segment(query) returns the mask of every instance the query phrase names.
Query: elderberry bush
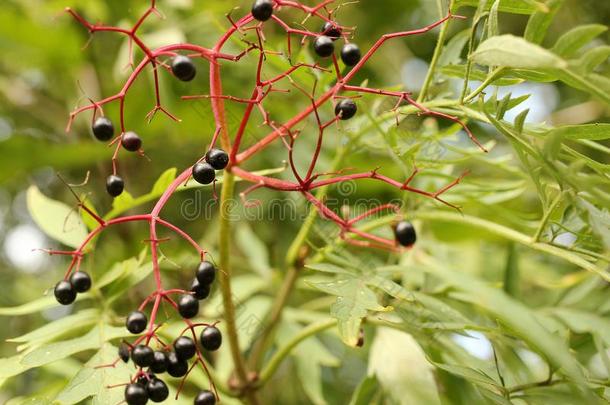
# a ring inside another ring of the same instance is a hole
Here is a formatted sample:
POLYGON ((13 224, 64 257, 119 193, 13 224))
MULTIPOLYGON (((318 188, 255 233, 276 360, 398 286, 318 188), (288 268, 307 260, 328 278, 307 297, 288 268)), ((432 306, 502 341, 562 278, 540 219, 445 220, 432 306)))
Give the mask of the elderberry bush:
POLYGON ((0 71, 15 70, 0 86, 7 105, 0 108, 0 145, 10 145, 0 162, 17 190, 34 183, 6 216, 0 189, 0 221, 23 221, 25 208, 45 236, 32 250, 11 234, 1 238, 13 267, 32 258, 45 262, 39 270, 31 263, 27 276, 8 273, 0 314, 7 317, 0 382, 8 404, 146 404, 151 403, 220 404, 599 403, 608 402, 608 211, 608 73, 607 26, 577 20, 604 20, 604 6, 595 2, 595 13, 583 18, 589 0, 574 5, 569 1, 535 1, 343 2, 335 0, 250 0, 211 2, 77 0, 62 11, 54 1, 30 7, 6 0, 0 32, 5 60, 0 71), (22 21, 21 9, 33 20, 48 16, 47 23, 22 21), (21 135, 4 137, 5 127, 21 135))

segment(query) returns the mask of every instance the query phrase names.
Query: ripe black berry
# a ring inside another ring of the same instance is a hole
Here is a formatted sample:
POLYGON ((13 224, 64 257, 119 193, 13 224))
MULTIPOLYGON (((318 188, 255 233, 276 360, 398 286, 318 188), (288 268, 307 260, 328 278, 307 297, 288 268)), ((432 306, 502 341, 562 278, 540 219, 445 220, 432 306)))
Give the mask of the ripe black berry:
POLYGON ((180 336, 173 344, 175 352, 178 358, 183 360, 187 360, 191 358, 195 355, 196 351, 196 347, 195 343, 191 338, 184 336, 180 336))
POLYGON ((140 375, 139 375, 136 381, 139 384, 145 387, 146 387, 147 383, 153 378, 154 378, 154 374, 153 374, 149 372, 146 372, 140 375))
POLYGON ((333 41, 330 37, 323 35, 318 36, 314 42, 314 50, 318 56, 323 57, 328 57, 332 55, 334 51, 334 45, 333 41))
POLYGON ((124 182, 122 178, 116 175, 111 175, 107 177, 106 184, 106 189, 109 195, 113 197, 116 197, 123 193, 124 187, 124 182))
POLYGON ((193 292, 193 296, 197 299, 200 300, 204 299, 208 297, 210 292, 210 288, 209 284, 201 284, 198 279, 194 279, 192 283, 190 291, 193 292))
POLYGON ((107 141, 111 139, 114 135, 114 127, 112 122, 108 118, 104 117, 100 117, 95 120, 92 126, 92 131, 95 138, 101 141, 107 141))
POLYGON ((208 163, 204 162, 202 163, 198 163, 193 166, 192 173, 194 179, 199 183, 204 185, 209 184, 214 181, 215 177, 215 171, 213 167, 208 163))
POLYGON ((120 359, 127 364, 130 358, 130 350, 129 346, 125 343, 124 342, 119 345, 118 352, 120 359))
POLYGON ((76 291, 70 282, 63 280, 56 284, 54 290, 54 294, 56 299, 60 304, 64 305, 68 305, 74 302, 76 298, 77 293, 76 291))
POLYGON ((214 394, 210 391, 208 390, 203 390, 205 391, 201 391, 195 398, 194 401, 194 405, 215 405, 216 403, 216 398, 214 394))
POLYGON ((216 268, 211 262, 207 261, 202 261, 199 265, 196 272, 196 277, 198 281, 202 284, 207 285, 211 284, 214 281, 216 273, 216 268))
POLYGON ((133 348, 132 352, 131 357, 134 363, 138 366, 143 367, 147 367, 153 364, 154 360, 154 351, 150 347, 143 345, 138 345, 133 348))
POLYGON ((150 370, 155 373, 164 373, 167 369, 167 356, 165 352, 159 351, 155 351, 154 354, 154 358, 153 362, 150 366, 150 370))
POLYGON ((148 394, 146 388, 142 385, 137 383, 133 383, 128 385, 125 389, 124 397, 127 404, 130 405, 145 405, 148 400, 148 394))
POLYGON ((254 18, 259 21, 267 21, 272 16, 273 12, 273 0, 256 0, 253 5, 251 12, 254 18))
POLYGON ((417 237, 416 236, 416 232, 414 226, 410 222, 406 221, 400 221, 396 226, 394 230, 395 237, 397 241, 400 245, 408 247, 413 245, 416 241, 417 237))
POLYGON ((128 316, 126 320, 126 329, 133 334, 138 334, 144 331, 147 325, 147 316, 143 312, 139 311, 132 311, 128 316))
POLYGON ((354 101, 350 99, 342 99, 335 107, 335 115, 341 120, 347 120, 351 118, 355 115, 357 111, 357 107, 354 101))
POLYGON ((341 58, 345 65, 350 66, 354 66, 360 61, 361 57, 361 52, 359 48, 356 44, 350 43, 344 45, 341 51, 341 58))
POLYGON ((147 384, 146 388, 148 393, 150 400, 154 402, 163 402, 169 395, 169 391, 167 385, 161 380, 157 378, 152 378, 147 384))
POLYGON ((133 152, 139 151, 142 145, 142 140, 134 131, 130 131, 123 134, 121 138, 121 143, 124 148, 128 151, 133 152))
POLYGON ((187 374, 188 370, 188 364, 186 360, 179 359, 175 352, 170 352, 167 356, 168 361, 167 366, 167 373, 173 377, 181 377, 187 374))
POLYGON ((178 302, 178 310, 180 314, 183 318, 189 319, 194 317, 198 315, 199 309, 199 302, 194 296, 185 294, 181 296, 178 302))
POLYGON ((192 80, 196 74, 196 69, 195 65, 192 60, 188 57, 183 55, 179 55, 174 57, 171 64, 171 68, 173 73, 179 80, 187 82, 192 80))
POLYGON ((341 37, 342 32, 341 28, 334 24, 329 21, 324 24, 321 30, 321 33, 335 41, 341 37))
POLYGON ((70 282, 74 288, 78 293, 83 293, 89 290, 91 286, 91 280, 90 276, 86 273, 81 271, 79 271, 72 274, 70 278, 70 282))
POLYGON ((215 170, 223 170, 227 166, 229 162, 229 158, 228 154, 224 150, 217 148, 213 148, 208 151, 205 156, 206 162, 210 164, 215 170))
POLYGON ((213 326, 208 326, 201 332, 200 339, 201 344, 204 349, 210 351, 214 351, 220 348, 222 341, 222 335, 219 329, 213 326))

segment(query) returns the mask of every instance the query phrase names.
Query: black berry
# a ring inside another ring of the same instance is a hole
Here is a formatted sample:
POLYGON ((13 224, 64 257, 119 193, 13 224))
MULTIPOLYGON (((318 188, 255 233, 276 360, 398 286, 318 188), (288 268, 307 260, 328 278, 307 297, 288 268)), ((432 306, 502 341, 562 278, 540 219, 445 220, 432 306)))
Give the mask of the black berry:
POLYGON ((112 122, 108 118, 104 117, 100 117, 95 120, 92 126, 92 130, 94 137, 100 141, 107 141, 111 139, 114 135, 114 127, 112 122))
POLYGON ((322 26, 321 33, 335 41, 341 37, 342 32, 341 28, 334 24, 329 21, 322 26))
POLYGON ((228 154, 224 150, 217 148, 213 148, 208 151, 205 156, 206 162, 210 164, 215 170, 223 170, 227 166, 229 162, 229 158, 228 154))
POLYGON ((215 405, 216 403, 216 398, 214 394, 210 391, 208 390, 203 390, 205 391, 201 391, 195 398, 194 401, 194 405, 215 405))
POLYGON ((169 391, 167 385, 161 380, 157 378, 152 378, 147 384, 146 389, 149 397, 151 401, 156 402, 162 402, 169 397, 169 391))
POLYGON ((139 151, 142 145, 142 140, 134 131, 130 131, 123 134, 121 138, 121 143, 123 147, 128 151, 133 152, 139 151))
POLYGON ((126 320, 126 329, 133 334, 138 334, 144 331, 147 325, 147 316, 143 312, 139 311, 132 311, 128 316, 126 320))
POLYGON ((360 61, 361 57, 361 52, 359 47, 356 44, 350 43, 344 45, 341 51, 341 58, 345 65, 350 66, 354 66, 360 61))
POLYGON ((191 358, 195 355, 196 351, 196 347, 195 343, 191 338, 184 336, 180 336, 173 344, 175 352, 178 358, 183 360, 187 360, 191 358))
POLYGON ((253 5, 251 11, 254 18, 259 21, 267 21, 272 16, 273 12, 273 0, 256 0, 253 5))
POLYGON ((333 41, 330 37, 323 35, 318 36, 314 42, 314 50, 318 56, 323 57, 328 57, 332 55, 334 51, 334 45, 333 41))
POLYGON ((68 305, 74 302, 76 298, 77 293, 76 291, 70 282, 63 280, 56 284, 54 290, 54 294, 56 299, 60 304, 64 305, 68 305))
POLYGON ((170 352, 167 356, 168 361, 167 366, 167 373, 173 377, 181 377, 187 374, 188 370, 188 364, 186 360, 179 359, 175 352, 170 352))
POLYGON ((137 366, 142 367, 148 367, 153 364, 154 360, 154 353, 153 349, 147 346, 143 345, 138 345, 133 348, 131 355, 132 360, 137 366))
POLYGON ((394 230, 395 237, 397 241, 400 245, 408 247, 413 245, 416 241, 417 238, 415 228, 410 222, 406 221, 400 221, 396 226, 394 230))
POLYGON ((357 111, 357 107, 354 101, 350 99, 342 99, 335 107, 335 115, 341 120, 347 120, 351 118, 355 115, 357 111))
POLYGON ((214 281, 216 273, 216 268, 211 262, 207 261, 202 261, 199 265, 196 272, 196 277, 198 281, 202 284, 209 285, 214 281))
POLYGON ((124 187, 124 180, 120 177, 116 175, 109 175, 106 180, 106 189, 109 195, 113 197, 116 197, 123 193, 124 187))
POLYGON ((215 171, 213 167, 207 162, 198 163, 193 166, 192 173, 194 179, 199 183, 204 185, 209 184, 213 182, 215 178, 215 171))
POLYGON ((153 374, 149 372, 145 372, 138 376, 137 380, 136 382, 141 385, 145 387, 146 387, 147 383, 153 378, 154 378, 154 374, 153 374))
POLYGON ((130 405, 143 405, 147 403, 148 399, 148 394, 146 388, 142 385, 137 383, 133 383, 128 385, 125 389, 124 397, 127 404, 130 405))
POLYGON ((171 68, 173 73, 179 80, 187 82, 192 80, 196 74, 196 69, 195 65, 192 60, 188 57, 183 55, 179 55, 174 57, 171 64, 171 68))
POLYGON ((164 373, 167 369, 167 364, 168 362, 166 353, 161 351, 155 351, 154 354, 154 358, 152 363, 150 366, 150 370, 155 373, 164 373))
POLYGON ((198 279, 194 279, 192 283, 190 291, 193 292, 193 296, 197 299, 200 300, 204 299, 208 297, 210 292, 210 288, 209 284, 204 284, 200 283, 198 279))
POLYGON ((199 302, 194 296, 185 294, 181 296, 178 302, 178 310, 180 314, 183 318, 189 319, 194 317, 198 315, 199 309, 199 302))
POLYGON ((91 286, 91 280, 90 276, 86 273, 81 271, 79 271, 72 274, 70 278, 70 282, 74 288, 78 293, 83 293, 89 290, 91 286))
POLYGON ((118 354, 120 358, 123 362, 128 363, 128 362, 130 358, 130 349, 128 345, 126 343, 122 342, 119 346, 118 350, 118 354))
POLYGON ((213 326, 208 326, 201 332, 200 341, 202 346, 205 350, 212 351, 219 349, 222 343, 222 335, 219 329, 213 326))

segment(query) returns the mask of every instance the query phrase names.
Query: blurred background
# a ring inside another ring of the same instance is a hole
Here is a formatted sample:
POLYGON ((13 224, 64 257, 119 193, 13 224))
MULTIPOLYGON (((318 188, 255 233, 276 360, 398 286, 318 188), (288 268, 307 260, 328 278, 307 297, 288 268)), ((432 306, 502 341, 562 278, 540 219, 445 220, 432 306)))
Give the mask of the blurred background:
MULTIPOLYGON (((88 184, 75 188, 79 194, 86 194, 100 212, 109 212, 112 202, 104 190, 104 179, 110 172, 110 149, 95 141, 90 133, 90 113, 78 116, 69 134, 65 130, 70 111, 92 99, 99 99, 117 92, 128 74, 127 42, 120 36, 107 33, 96 34, 93 38, 62 10, 67 6, 73 7, 91 21, 128 27, 147 6, 145 0, 4 0, 0 9, 0 237, 0 308, 26 303, 48 292, 65 269, 66 259, 48 256, 33 249, 58 247, 56 243, 46 237, 32 221, 26 206, 26 189, 34 184, 46 195, 73 206, 75 202, 66 187, 57 177, 58 172, 70 183, 81 184, 90 172, 88 184)), ((179 171, 193 163, 205 150, 214 130, 209 103, 205 101, 180 101, 180 95, 208 93, 207 68, 200 62, 198 76, 193 83, 184 84, 165 74, 161 74, 161 89, 164 106, 183 121, 177 124, 160 114, 148 125, 144 117, 153 106, 152 77, 148 72, 136 84, 127 97, 126 120, 128 127, 143 136, 146 158, 121 154, 120 169, 131 195, 140 195, 150 190, 155 180, 168 168, 177 167, 179 171)), ((239 0, 160 0, 158 6, 166 19, 150 18, 142 28, 142 36, 151 47, 172 42, 187 41, 211 46, 228 24, 224 16, 233 6, 242 6, 233 14, 242 15, 251 2, 239 0)), ((344 24, 357 27, 354 40, 365 50, 383 33, 423 26, 435 20, 439 14, 435 0, 362 0, 341 9, 337 17, 344 24)), ((415 93, 421 88, 438 34, 437 30, 428 34, 392 42, 375 57, 358 80, 368 78, 374 86, 402 86, 415 93)), ((531 95, 522 108, 530 108, 529 122, 558 124, 608 121, 607 112, 587 95, 557 83, 532 84, 524 83, 500 91, 531 95)), ((101 272, 115 262, 136 255, 143 247, 143 230, 136 225, 109 231, 84 267, 93 273, 101 272)), ((593 0, 568 0, 549 29, 545 43, 551 44, 567 29, 579 24, 592 23, 607 24, 610 19, 610 2, 593 0)), ((300 225, 298 221, 246 221, 241 225, 245 234, 254 233, 258 241, 268 247, 270 267, 279 268, 290 237, 278 238, 279 234, 294 235, 300 225)), ((203 227, 200 215, 184 215, 184 200, 201 203, 211 199, 211 190, 184 192, 168 206, 166 215, 182 225, 200 240, 212 244, 216 237, 216 224, 212 215, 203 227)), ((16 345, 4 341, 64 315, 68 309, 56 308, 39 314, 13 317, 0 316, 0 357, 15 355, 16 345)), ((225 93, 242 96, 249 92, 253 59, 247 57, 241 68, 224 69, 225 93)), ((0 386, 0 400, 35 392, 42 373, 58 371, 35 370, 0 386)), ((399 192, 380 185, 365 182, 349 193, 352 199, 375 197, 385 200, 401 199, 399 192)), ((282 167, 285 156, 279 145, 267 150, 248 165, 252 169, 282 167)), ((521 35, 527 20, 526 16, 501 14, 500 32, 521 35)), ((462 339, 460 344, 483 358, 490 358, 490 347, 482 340, 462 339)), ((187 265, 195 260, 176 245, 171 259, 179 265, 187 265)), ((500 139, 493 128, 479 125, 473 128, 483 140, 500 139)), ((352 156, 349 166, 368 167, 370 155, 352 156)), ((248 143, 264 135, 266 128, 251 126, 247 135, 248 143)), ((290 116, 292 106, 284 104, 281 109, 272 112, 278 121, 290 116)), ((264 191, 253 196, 267 202, 274 198, 295 198, 264 191)), ((242 106, 229 106, 230 124, 236 125, 242 106)), ((450 37, 467 27, 467 22, 457 22, 451 25, 450 37)), ((117 121, 118 107, 113 103, 105 113, 117 121)), ((333 150, 329 147, 321 161, 327 163, 333 158, 333 150)), ((240 252, 235 260, 247 269, 248 263, 240 252)), ((451 82, 442 91, 449 93, 459 90, 460 80, 453 91, 451 82)), ((59 378, 48 378, 47 384, 62 384, 59 378)), ((308 151, 305 147, 298 158, 306 159, 308 151)), ((472 15, 472 8, 462 8, 464 15, 472 15)), ((518 204, 528 206, 526 197, 518 204)), ((607 34, 599 42, 608 42, 607 34)), ((472 167, 467 160, 463 167, 472 167)))

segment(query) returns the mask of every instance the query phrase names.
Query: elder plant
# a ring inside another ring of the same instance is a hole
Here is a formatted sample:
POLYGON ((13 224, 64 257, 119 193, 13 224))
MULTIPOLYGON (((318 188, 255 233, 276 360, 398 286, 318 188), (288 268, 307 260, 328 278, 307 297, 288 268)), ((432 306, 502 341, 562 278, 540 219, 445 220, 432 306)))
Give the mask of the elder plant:
MULTIPOLYGON (((481 143, 473 133, 468 120, 487 123, 509 139, 525 166, 538 157, 546 174, 557 181, 569 198, 580 199, 582 183, 558 177, 566 165, 545 159, 529 137, 540 136, 542 129, 524 129, 525 111, 511 124, 502 119, 507 111, 519 105, 524 99, 485 94, 493 83, 533 80, 543 74, 607 101, 598 88, 607 82, 561 61, 573 54, 576 38, 561 39, 551 53, 536 44, 544 34, 537 28, 551 12, 547 10, 532 11, 525 38, 496 35, 498 13, 512 11, 498 1, 490 8, 481 3, 475 13, 469 35, 444 47, 450 22, 466 18, 455 13, 459 5, 451 1, 444 17, 426 26, 384 34, 365 50, 358 45, 358 31, 337 16, 340 9, 348 5, 326 0, 310 4, 288 0, 255 0, 249 11, 235 10, 228 14, 229 26, 211 48, 188 42, 150 47, 139 33, 150 17, 162 16, 155 0, 130 28, 100 24, 68 7, 65 11, 92 35, 107 32, 128 38, 131 72, 118 92, 76 108, 69 116, 67 132, 82 114, 88 117, 94 138, 112 147, 111 170, 106 179, 106 193, 120 200, 126 186, 120 159, 129 152, 145 157, 146 133, 137 133, 126 119, 132 87, 144 74, 153 73, 152 109, 145 118, 150 121, 159 113, 176 122, 181 120, 162 104, 161 75, 191 84, 203 64, 209 66, 209 94, 198 94, 197 88, 182 96, 184 103, 203 101, 210 104, 215 128, 199 159, 184 166, 182 172, 163 185, 150 212, 103 218, 84 199, 72 191, 82 215, 96 224, 75 250, 46 249, 47 254, 70 257, 69 267, 54 289, 55 298, 61 305, 71 305, 79 294, 87 293, 95 282, 81 267, 84 256, 94 251, 94 240, 109 228, 128 223, 145 224, 155 289, 133 309, 121 308, 125 330, 133 336, 121 339, 111 362, 96 360, 91 369, 113 371, 126 362, 134 366, 124 380, 104 385, 103 390, 119 390, 126 404, 184 400, 190 378, 200 367, 207 379, 188 401, 197 405, 222 402, 224 396, 239 398, 248 403, 266 403, 259 393, 302 341, 338 325, 339 335, 348 346, 361 347, 366 343, 363 322, 382 326, 376 339, 403 339, 386 331, 388 326, 413 333, 412 324, 432 332, 427 339, 443 341, 435 332, 452 330, 451 323, 461 324, 456 330, 478 329, 492 336, 514 334, 548 361, 548 377, 539 381, 507 385, 495 349, 493 367, 498 379, 482 372, 485 385, 457 367, 433 361, 437 369, 474 384, 477 397, 507 403, 529 389, 565 383, 575 384, 573 396, 599 400, 584 384, 605 386, 606 382, 586 376, 571 356, 551 353, 556 349, 566 353, 563 343, 514 302, 476 280, 465 287, 460 279, 440 270, 432 258, 422 255, 420 263, 450 286, 481 297, 477 304, 508 327, 506 334, 486 321, 477 326, 446 302, 413 290, 389 277, 362 273, 368 264, 351 252, 364 249, 394 258, 411 250, 418 240, 414 219, 468 224, 564 260, 608 282, 609 274, 598 266, 606 257, 592 246, 573 251, 543 238, 551 229, 550 218, 564 194, 543 198, 543 214, 533 239, 496 224, 462 216, 460 203, 445 197, 464 180, 467 170, 433 189, 416 185, 420 170, 414 165, 410 174, 400 179, 381 174, 386 166, 360 169, 341 166, 345 151, 341 150, 330 171, 320 162, 326 148, 335 147, 328 138, 342 132, 344 124, 366 112, 361 100, 365 97, 380 97, 391 103, 384 122, 399 125, 411 113, 443 123, 473 144, 459 153, 490 163, 487 153, 495 142, 481 143), (237 180, 246 184, 238 193, 245 208, 258 204, 251 195, 263 189, 298 195, 310 205, 311 211, 286 254, 286 275, 247 353, 241 349, 231 263, 231 221, 224 207, 234 198, 237 180), (356 76, 386 43, 426 33, 440 27, 438 43, 423 87, 418 96, 402 90, 370 87, 367 82, 355 83, 356 76), (218 257, 180 226, 161 215, 169 200, 178 198, 177 193, 192 183, 213 187, 213 199, 220 199, 218 257), (304 267, 336 277, 313 286, 338 299, 330 308, 332 318, 311 324, 296 333, 286 346, 275 348, 276 335, 286 332, 282 321, 287 304, 304 267), (407 195, 417 195, 430 200, 439 212, 410 213, 395 202, 385 202, 352 216, 349 210, 336 210, 327 203, 328 188, 361 181, 374 181, 407 195), (198 261, 187 286, 169 285, 161 273, 161 229, 168 230, 192 248, 198 261), (252 87, 249 99, 224 92, 223 71, 233 64, 248 63, 249 58, 256 61, 250 72, 252 87), (278 145, 285 157, 287 177, 249 169, 248 163, 267 148, 278 145), (445 75, 463 78, 463 90, 457 100, 428 99, 429 88, 438 80, 437 66, 445 75), (337 237, 311 256, 306 244, 317 216, 335 227, 337 237), (292 118, 279 120, 269 96, 291 92, 306 101, 305 108, 292 112, 292 118), (216 280, 222 297, 222 316, 208 323, 197 320, 216 280), (230 352, 232 373, 229 381, 217 381, 212 354, 223 346, 230 352), (282 54, 268 46, 269 25, 285 33, 285 50, 282 54), (538 56, 536 64, 510 59, 502 52, 515 48, 538 56), (233 131, 227 117, 227 103, 244 106, 239 123, 233 131), (295 157, 305 138, 314 139, 314 148, 305 164, 295 157), (468 44, 467 63, 451 67, 442 57, 460 52, 468 44), (254 141, 246 136, 248 128, 257 125, 267 128, 267 135, 254 141), (270 60, 281 55, 291 63, 287 69, 276 74, 270 60), (312 87, 295 79, 299 71, 308 71, 319 78, 312 87), (244 44, 241 53, 226 51, 231 40, 244 44), (181 329, 163 330, 174 317, 184 323, 181 329), (485 25, 487 41, 477 41, 477 24, 485 25), (391 310, 390 302, 400 307, 395 318, 378 315, 391 310), (119 104, 117 117, 105 113, 109 104, 119 104), (470 91, 469 78, 482 76, 481 84, 470 91), (313 53, 313 61, 300 61, 303 48, 313 53), (295 23, 285 17, 297 13, 303 21, 295 23), (378 300, 371 286, 384 293, 384 300, 378 300), (549 66, 538 66, 546 56, 549 66), (301 124, 313 121, 313 130, 301 124), (175 396, 170 397, 170 386, 175 386, 175 396), (584 74, 586 84, 577 81, 584 74)), ((352 400, 367 403, 379 399, 378 386, 390 390, 381 370, 376 377, 363 380, 352 400)), ((604 208, 594 198, 580 205, 592 215, 604 208)), ((588 132, 599 130, 585 125, 577 128, 589 143, 598 138, 588 132)), ((314 402, 320 402, 320 392, 307 391, 314 402)), ((598 188, 586 191, 588 196, 602 196, 598 188)), ((398 270, 381 266, 380 274, 398 270)))

